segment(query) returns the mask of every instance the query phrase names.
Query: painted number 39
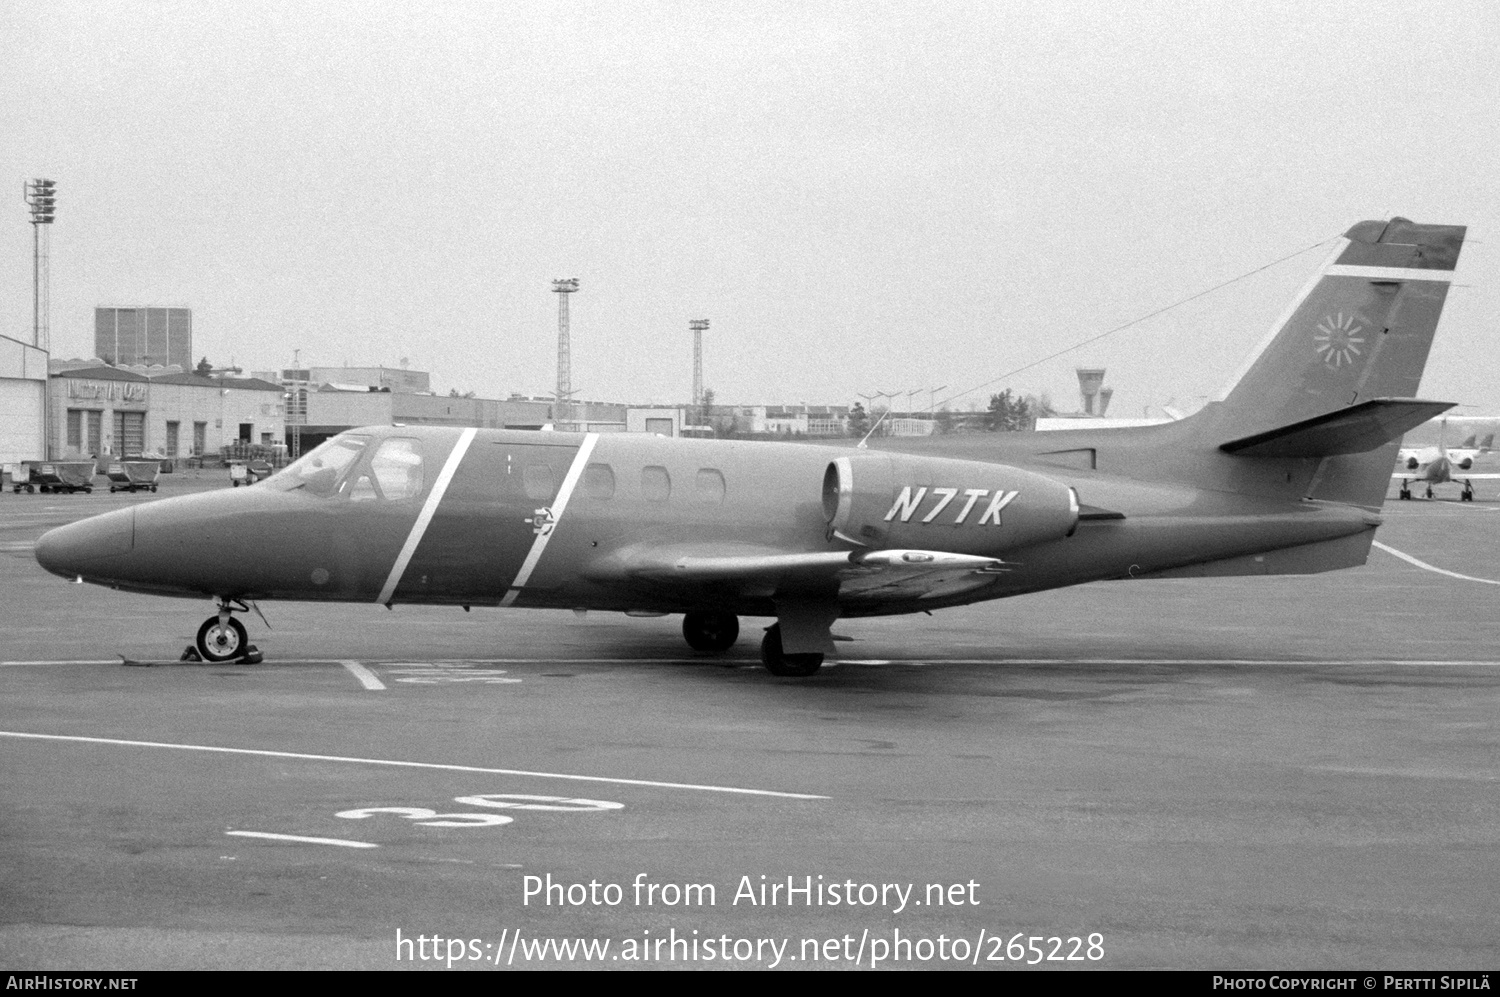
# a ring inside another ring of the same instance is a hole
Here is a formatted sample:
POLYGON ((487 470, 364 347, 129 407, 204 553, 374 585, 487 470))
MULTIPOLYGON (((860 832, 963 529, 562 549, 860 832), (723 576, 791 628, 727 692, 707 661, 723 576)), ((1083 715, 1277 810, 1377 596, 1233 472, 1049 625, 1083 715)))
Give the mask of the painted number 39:
MULTIPOLYGON (((609 801, 522 794, 490 794, 456 797, 456 802, 467 805, 503 809, 561 812, 594 812, 623 809, 623 804, 609 801)), ((458 813, 440 814, 433 810, 413 807, 370 807, 343 811, 336 814, 339 818, 364 819, 379 814, 391 814, 415 821, 424 826, 458 828, 496 826, 511 823, 515 818, 504 814, 486 813, 458 813)))

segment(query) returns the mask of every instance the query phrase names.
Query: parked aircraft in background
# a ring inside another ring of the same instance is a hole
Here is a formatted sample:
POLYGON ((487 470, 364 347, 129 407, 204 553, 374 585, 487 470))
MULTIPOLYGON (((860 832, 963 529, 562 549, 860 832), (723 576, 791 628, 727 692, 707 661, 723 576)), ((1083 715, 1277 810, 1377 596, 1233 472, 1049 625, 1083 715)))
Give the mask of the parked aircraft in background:
POLYGON ((1460 501, 1472 501, 1475 493, 1472 482, 1476 480, 1500 479, 1500 473, 1470 473, 1479 451, 1475 449, 1450 449, 1440 446, 1398 450, 1398 460, 1404 470, 1396 472, 1392 477, 1401 481, 1398 497, 1403 500, 1411 499, 1411 484, 1418 483, 1425 484, 1425 498, 1434 499, 1433 485, 1462 482, 1463 488, 1459 497, 1460 501))
POLYGON ((248 634, 234 614, 269 599, 587 609, 684 615, 683 635, 700 652, 723 652, 736 641, 741 615, 772 620, 761 642, 762 661, 776 675, 810 675, 833 649, 831 627, 836 619, 912 613, 1105 579, 1321 572, 1365 563, 1402 433, 1452 406, 1414 398, 1464 237, 1463 227, 1416 224, 1401 218, 1352 226, 1223 398, 1182 420, 1150 427, 937 437, 909 444, 890 438, 869 449, 612 434, 539 433, 436 427, 371 427, 341 434, 260 485, 142 504, 51 530, 37 542, 36 559, 55 574, 128 591, 215 599, 219 609, 199 627, 196 649, 208 661, 244 656, 248 634))

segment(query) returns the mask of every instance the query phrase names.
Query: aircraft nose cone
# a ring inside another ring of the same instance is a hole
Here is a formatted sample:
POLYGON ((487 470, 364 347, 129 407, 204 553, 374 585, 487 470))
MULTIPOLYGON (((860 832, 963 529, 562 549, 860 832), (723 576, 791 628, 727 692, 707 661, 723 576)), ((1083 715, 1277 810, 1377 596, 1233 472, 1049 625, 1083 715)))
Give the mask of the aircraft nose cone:
POLYGON ((36 560, 48 571, 69 578, 85 574, 102 559, 128 554, 133 548, 134 530, 134 509, 126 509, 108 513, 56 528, 46 533, 38 540, 35 550, 36 560))

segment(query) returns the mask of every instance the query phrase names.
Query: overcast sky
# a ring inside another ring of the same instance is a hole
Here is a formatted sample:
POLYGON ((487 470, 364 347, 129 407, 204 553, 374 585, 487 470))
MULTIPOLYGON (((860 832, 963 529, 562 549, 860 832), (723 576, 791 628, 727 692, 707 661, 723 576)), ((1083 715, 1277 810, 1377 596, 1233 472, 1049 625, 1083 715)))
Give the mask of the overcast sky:
MULTIPOLYGON (((23 177, 53 177, 60 193, 52 240, 53 355, 91 356, 94 306, 157 304, 192 308, 196 354, 255 370, 303 364, 399 365, 431 371, 439 392, 550 394, 556 379, 556 277, 580 278, 572 303, 573 384, 586 399, 686 401, 691 393, 691 318, 708 318, 704 380, 725 403, 847 403, 882 390, 940 402, 1058 350, 1341 233, 1357 220, 1395 215, 1472 228, 1423 385, 1423 395, 1499 412, 1500 214, 1500 3, 1281 3, 647 3, 130 3, 0 0, 0 158, 14 191, 0 222, 0 330, 25 340, 31 324, 31 233, 20 189, 23 177)), ((1323 257, 1312 251, 1087 348, 953 400, 957 408, 1007 386, 1077 408, 1075 366, 1106 366, 1119 416, 1216 392, 1323 257)))

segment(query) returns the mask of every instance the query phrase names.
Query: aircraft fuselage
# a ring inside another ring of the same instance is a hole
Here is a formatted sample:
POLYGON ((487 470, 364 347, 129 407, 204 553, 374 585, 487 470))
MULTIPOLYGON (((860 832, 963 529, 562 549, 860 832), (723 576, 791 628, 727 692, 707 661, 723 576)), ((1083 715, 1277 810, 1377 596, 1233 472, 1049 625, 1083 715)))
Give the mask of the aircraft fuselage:
POLYGON ((259 486, 150 502, 54 530, 40 541, 36 557, 53 572, 129 591, 176 596, 632 610, 671 613, 711 607, 740 615, 774 616, 786 598, 833 599, 843 616, 894 614, 997 598, 1098 579, 1131 577, 1371 533, 1378 519, 1357 508, 1193 488, 1055 467, 921 457, 814 445, 424 427, 381 427, 353 431, 361 446, 333 480, 269 480, 259 486), (768 570, 750 577, 674 576, 672 556, 687 564, 700 549, 722 557, 853 552, 894 546, 977 555, 1002 561, 1005 569, 926 584, 864 576, 857 568, 814 582, 768 570), (829 466, 852 461, 855 501, 849 533, 835 529, 829 466), (382 444, 395 440, 406 464, 376 469, 382 444), (1075 500, 1068 520, 1069 489, 1086 504, 1080 520, 1075 500))

